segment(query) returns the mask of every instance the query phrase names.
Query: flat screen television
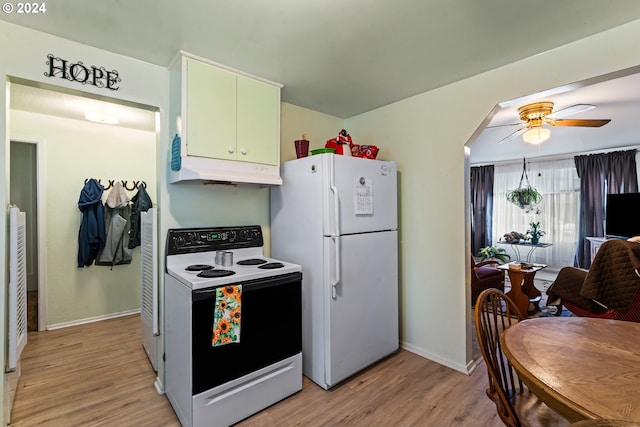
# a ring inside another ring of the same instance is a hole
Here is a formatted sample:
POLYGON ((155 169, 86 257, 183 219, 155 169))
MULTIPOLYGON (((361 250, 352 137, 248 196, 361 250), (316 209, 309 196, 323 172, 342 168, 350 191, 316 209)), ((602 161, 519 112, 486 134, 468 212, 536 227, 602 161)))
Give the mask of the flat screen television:
POLYGON ((605 236, 610 237, 627 238, 635 236, 640 236, 640 193, 625 193, 621 194, 608 194, 606 199, 605 224, 605 236))

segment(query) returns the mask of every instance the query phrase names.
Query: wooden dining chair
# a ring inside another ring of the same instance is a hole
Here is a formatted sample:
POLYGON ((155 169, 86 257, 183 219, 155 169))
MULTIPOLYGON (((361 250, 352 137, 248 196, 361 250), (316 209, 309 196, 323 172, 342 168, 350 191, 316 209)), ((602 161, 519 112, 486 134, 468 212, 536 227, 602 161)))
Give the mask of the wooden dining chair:
POLYGON ((548 407, 525 387, 503 352, 500 338, 503 331, 512 325, 523 320, 523 316, 511 299, 498 289, 488 289, 480 293, 475 305, 475 325, 478 342, 487 370, 489 382, 489 386, 486 391, 487 396, 495 403, 499 417, 509 427, 533 426, 568 426, 569 422, 548 407))

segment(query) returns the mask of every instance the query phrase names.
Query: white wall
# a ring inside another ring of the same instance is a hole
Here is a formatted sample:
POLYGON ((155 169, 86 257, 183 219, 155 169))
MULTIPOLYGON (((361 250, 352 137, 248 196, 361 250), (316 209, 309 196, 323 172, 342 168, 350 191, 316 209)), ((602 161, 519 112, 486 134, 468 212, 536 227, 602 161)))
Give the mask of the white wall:
POLYGON ((470 323, 469 284, 465 283, 469 249, 465 213, 468 208, 464 201, 468 186, 465 164, 464 146, 494 106, 499 102, 630 67, 640 64, 640 20, 506 66, 390 105, 346 120, 344 125, 352 134, 358 135, 360 144, 374 144, 382 147, 385 158, 398 162, 400 187, 401 321, 402 326, 401 337, 405 348, 465 373, 471 360, 470 343, 470 323))
POLYGON ((344 121, 336 117, 314 111, 283 102, 281 105, 281 162, 289 160, 296 159, 295 145, 293 141, 301 139, 302 134, 306 134, 309 141, 309 154, 312 149, 323 148, 328 139, 335 138, 344 126, 344 121))
MULTIPOLYGON (((156 135, 152 132, 12 110, 10 116, 11 139, 45 140, 45 189, 41 189, 45 195, 46 233, 46 271, 47 327, 97 317, 101 317, 140 309, 140 247, 134 249, 132 263, 111 268, 105 266, 77 267, 78 231, 82 216, 77 206, 79 195, 86 178, 101 179, 104 186, 108 186, 108 180, 125 180, 131 189, 134 181, 145 181, 149 194, 156 195, 156 135)), ((126 192, 131 199, 136 194, 135 190, 126 192)), ((110 190, 106 190, 103 195, 104 202, 110 190)))

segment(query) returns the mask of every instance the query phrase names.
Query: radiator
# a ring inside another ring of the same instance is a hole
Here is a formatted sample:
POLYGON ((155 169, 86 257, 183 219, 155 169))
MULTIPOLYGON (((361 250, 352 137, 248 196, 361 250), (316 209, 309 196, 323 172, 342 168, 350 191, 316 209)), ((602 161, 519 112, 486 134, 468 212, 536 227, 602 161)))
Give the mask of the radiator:
POLYGON ((146 212, 141 212, 141 262, 142 266, 141 289, 141 306, 142 336, 143 346, 152 365, 154 370, 157 371, 158 348, 159 325, 158 312, 158 267, 157 234, 157 208, 151 208, 146 212))
POLYGON ((21 354, 27 342, 27 282, 26 259, 26 214, 15 207, 11 207, 9 214, 9 238, 10 242, 9 269, 10 273, 9 294, 8 343, 8 354, 6 366, 6 371, 10 372, 16 369, 21 354))

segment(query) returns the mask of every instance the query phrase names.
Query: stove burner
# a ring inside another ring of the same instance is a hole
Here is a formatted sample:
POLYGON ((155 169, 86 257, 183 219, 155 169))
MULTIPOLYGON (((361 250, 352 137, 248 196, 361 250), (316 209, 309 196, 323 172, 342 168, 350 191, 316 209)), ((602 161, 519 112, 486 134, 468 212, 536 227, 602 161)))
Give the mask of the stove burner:
POLYGON ((284 266, 285 265, 279 262, 271 262, 269 263, 258 266, 258 268, 263 269, 272 269, 283 268, 284 266))
POLYGON ((207 278, 214 278, 223 277, 233 275, 236 273, 234 271, 226 270, 207 269, 197 274, 198 277, 207 278))
POLYGON ((258 265, 267 263, 267 261, 262 259, 254 258, 253 259, 249 259, 243 260, 237 262, 238 265, 258 265))
POLYGON ((193 264, 195 265, 190 265, 185 268, 186 271, 199 271, 213 269, 214 267, 210 265, 202 264, 193 264))

